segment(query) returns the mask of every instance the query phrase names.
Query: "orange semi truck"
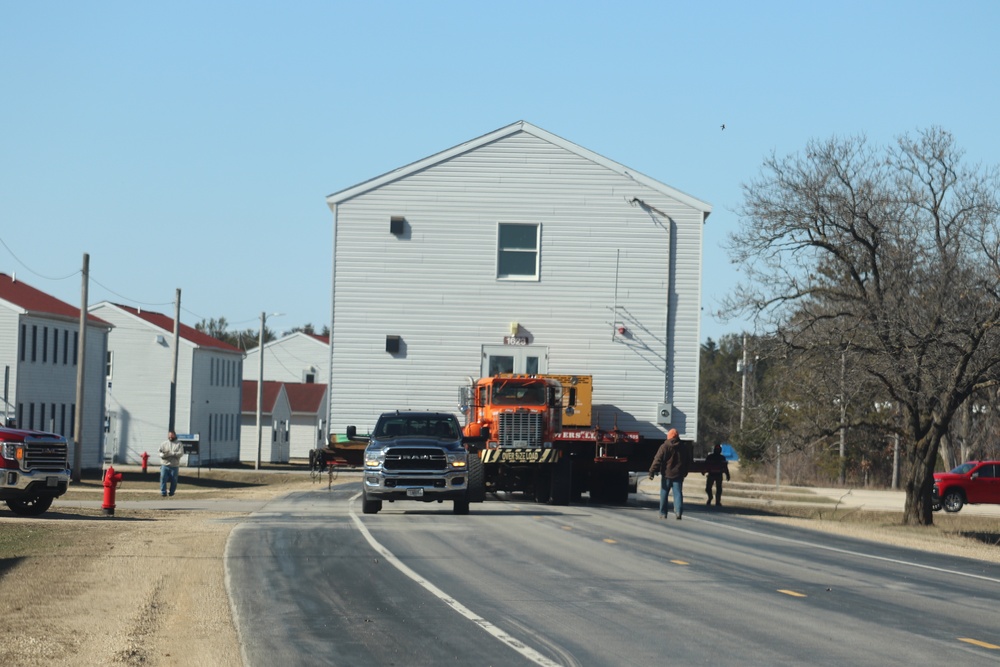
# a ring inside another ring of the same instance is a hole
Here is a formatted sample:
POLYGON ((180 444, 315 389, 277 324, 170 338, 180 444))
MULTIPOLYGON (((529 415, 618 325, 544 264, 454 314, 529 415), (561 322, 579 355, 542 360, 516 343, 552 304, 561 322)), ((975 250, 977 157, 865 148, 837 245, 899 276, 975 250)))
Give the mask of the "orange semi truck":
POLYGON ((644 441, 638 433, 621 431, 615 425, 609 431, 601 428, 592 409, 592 375, 536 375, 500 374, 472 381, 460 391, 461 409, 465 416, 463 434, 470 449, 478 454, 483 463, 485 488, 490 492, 521 492, 540 502, 562 505, 579 500, 582 493, 589 491, 591 502, 625 504, 630 490, 630 471, 647 469, 658 442, 644 441))

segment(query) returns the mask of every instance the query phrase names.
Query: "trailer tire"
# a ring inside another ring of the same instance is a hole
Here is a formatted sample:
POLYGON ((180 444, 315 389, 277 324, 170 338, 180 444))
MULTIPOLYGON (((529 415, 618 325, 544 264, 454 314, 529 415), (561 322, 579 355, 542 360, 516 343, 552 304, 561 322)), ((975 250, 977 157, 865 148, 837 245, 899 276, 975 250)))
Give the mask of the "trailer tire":
POLYGON ((476 453, 470 453, 468 457, 468 502, 484 502, 486 494, 484 476, 484 469, 482 461, 476 453))
POLYGON ((572 464, 570 460, 563 459, 552 466, 551 493, 549 503, 553 505, 568 505, 572 494, 573 478, 573 471, 572 464))
POLYGON ((629 474, 627 470, 620 469, 608 471, 605 481, 607 485, 607 499, 610 504, 621 505, 626 505, 628 501, 629 491, 629 474))

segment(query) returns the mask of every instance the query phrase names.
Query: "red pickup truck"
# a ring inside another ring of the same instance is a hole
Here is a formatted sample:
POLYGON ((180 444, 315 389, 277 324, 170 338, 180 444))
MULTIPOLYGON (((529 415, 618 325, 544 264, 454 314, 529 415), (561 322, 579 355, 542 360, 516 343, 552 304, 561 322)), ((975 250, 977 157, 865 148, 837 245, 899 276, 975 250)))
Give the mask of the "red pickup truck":
POLYGON ((63 436, 39 431, 0 427, 0 497, 15 514, 26 516, 37 516, 48 510, 54 499, 67 491, 71 473, 69 466, 67 441, 63 436))
POLYGON ((961 464, 949 472, 934 473, 934 483, 932 507, 934 511, 941 510, 951 513, 960 511, 965 504, 1000 504, 1000 461, 972 461, 961 464))

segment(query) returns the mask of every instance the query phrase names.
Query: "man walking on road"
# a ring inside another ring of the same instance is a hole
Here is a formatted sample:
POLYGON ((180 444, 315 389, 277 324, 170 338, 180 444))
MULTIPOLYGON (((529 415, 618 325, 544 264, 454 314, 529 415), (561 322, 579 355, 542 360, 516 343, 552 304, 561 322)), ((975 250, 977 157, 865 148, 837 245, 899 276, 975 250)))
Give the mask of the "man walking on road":
POLYGON ((656 473, 661 474, 661 483, 659 513, 661 519, 666 518, 668 494, 672 492, 674 513, 677 520, 682 520, 683 502, 682 487, 684 478, 687 474, 692 457, 691 451, 686 443, 682 443, 676 429, 669 429, 667 439, 660 447, 656 453, 649 472, 649 479, 653 479, 656 473))
POLYGON ((731 479, 727 460, 721 452, 721 445, 717 444, 711 453, 706 456, 705 460, 707 471, 706 491, 708 499, 705 506, 711 506, 713 498, 713 485, 715 488, 715 506, 721 506, 722 486, 722 476, 725 475, 727 482, 731 479))
POLYGON ((178 482, 180 461, 184 453, 183 444, 178 440, 175 431, 168 431, 168 439, 162 443, 159 449, 161 459, 160 482, 161 497, 173 496, 178 482))

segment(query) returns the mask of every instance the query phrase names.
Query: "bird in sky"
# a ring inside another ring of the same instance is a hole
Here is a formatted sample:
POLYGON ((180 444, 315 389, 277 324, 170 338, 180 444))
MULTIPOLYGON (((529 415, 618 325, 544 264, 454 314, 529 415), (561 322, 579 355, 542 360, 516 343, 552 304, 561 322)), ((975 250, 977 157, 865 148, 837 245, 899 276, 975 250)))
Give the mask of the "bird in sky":
POLYGON ((721 130, 725 130, 726 129, 726 125, 723 123, 721 126, 721 130))

